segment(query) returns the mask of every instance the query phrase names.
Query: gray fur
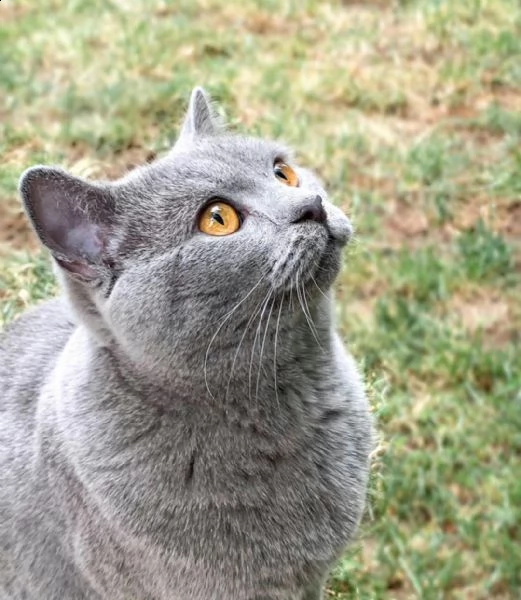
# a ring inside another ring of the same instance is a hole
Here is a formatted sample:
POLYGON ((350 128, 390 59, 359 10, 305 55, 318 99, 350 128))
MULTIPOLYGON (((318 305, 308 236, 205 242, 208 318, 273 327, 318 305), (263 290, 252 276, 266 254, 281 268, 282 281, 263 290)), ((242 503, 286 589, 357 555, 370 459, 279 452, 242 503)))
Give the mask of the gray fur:
POLYGON ((9 326, 0 341, 0 596, 1 600, 318 600, 329 568, 353 537, 364 506, 371 439, 371 421, 360 378, 334 329, 330 289, 338 271, 341 249, 351 235, 350 221, 328 201, 322 186, 310 172, 299 168, 300 187, 288 188, 272 175, 276 157, 292 162, 285 149, 274 143, 224 133, 202 90, 195 90, 179 142, 167 156, 112 183, 88 183, 55 169, 37 166, 23 174, 19 191, 37 235, 51 252, 65 294, 28 312, 9 326), (241 208, 246 217, 240 231, 225 237, 211 237, 196 230, 197 215, 209 198, 224 198, 241 208), (328 222, 294 222, 303 207, 320 195, 328 222))

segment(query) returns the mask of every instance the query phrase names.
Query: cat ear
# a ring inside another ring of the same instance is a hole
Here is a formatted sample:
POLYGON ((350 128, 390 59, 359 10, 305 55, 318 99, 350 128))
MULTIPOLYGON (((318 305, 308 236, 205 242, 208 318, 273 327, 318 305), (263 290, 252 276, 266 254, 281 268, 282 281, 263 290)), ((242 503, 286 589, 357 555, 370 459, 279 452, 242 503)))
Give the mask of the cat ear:
POLYGON ((60 266, 71 274, 90 280, 98 278, 102 270, 107 269, 109 265, 106 259, 106 251, 109 237, 113 224, 115 211, 113 202, 108 192, 99 186, 86 182, 59 169, 41 166, 36 166, 25 171, 20 180, 19 189, 26 212, 40 240, 50 251, 60 266))
POLYGON ((205 92, 201 87, 196 87, 192 92, 186 116, 182 126, 179 138, 180 140, 193 139, 200 136, 204 137, 218 134, 223 129, 223 125, 212 104, 205 92))

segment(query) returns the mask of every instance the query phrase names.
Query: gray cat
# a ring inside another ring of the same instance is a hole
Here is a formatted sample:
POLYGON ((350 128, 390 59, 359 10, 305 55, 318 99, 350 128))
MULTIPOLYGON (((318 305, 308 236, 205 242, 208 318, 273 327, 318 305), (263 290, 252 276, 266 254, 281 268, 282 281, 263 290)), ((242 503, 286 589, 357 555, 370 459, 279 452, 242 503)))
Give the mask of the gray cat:
POLYGON ((319 181, 309 172, 295 166, 286 149, 275 143, 225 133, 202 89, 194 90, 179 140, 167 156, 112 183, 88 183, 55 168, 36 166, 22 174, 20 191, 27 214, 42 243, 50 250, 65 296, 43 304, 9 325, 0 343, 0 599, 9 600, 319 600, 328 570, 354 535, 365 501, 372 426, 358 371, 334 330, 330 288, 338 272, 341 250, 351 235, 350 221, 328 201, 319 181))

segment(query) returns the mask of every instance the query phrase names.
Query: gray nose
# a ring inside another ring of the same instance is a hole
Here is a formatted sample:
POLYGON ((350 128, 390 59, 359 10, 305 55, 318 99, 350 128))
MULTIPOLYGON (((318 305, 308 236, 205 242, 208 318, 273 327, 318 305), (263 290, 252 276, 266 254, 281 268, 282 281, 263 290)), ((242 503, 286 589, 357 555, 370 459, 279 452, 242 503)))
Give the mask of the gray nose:
POLYGON ((326 223, 327 216, 322 204, 322 199, 318 194, 313 200, 304 202, 302 205, 296 208, 293 214, 292 223, 299 223, 307 221, 314 221, 318 223, 326 223))

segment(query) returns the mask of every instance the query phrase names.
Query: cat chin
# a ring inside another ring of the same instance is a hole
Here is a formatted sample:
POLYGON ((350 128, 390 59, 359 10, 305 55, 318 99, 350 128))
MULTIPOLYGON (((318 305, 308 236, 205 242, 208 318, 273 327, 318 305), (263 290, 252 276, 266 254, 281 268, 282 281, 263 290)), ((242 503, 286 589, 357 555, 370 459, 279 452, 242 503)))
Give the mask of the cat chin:
POLYGON ((334 238, 330 236, 325 249, 322 253, 319 261, 309 278, 314 289, 314 293, 325 292, 333 285, 340 271, 341 263, 342 249, 345 243, 340 243, 334 238), (318 285, 319 290, 316 289, 318 285))

